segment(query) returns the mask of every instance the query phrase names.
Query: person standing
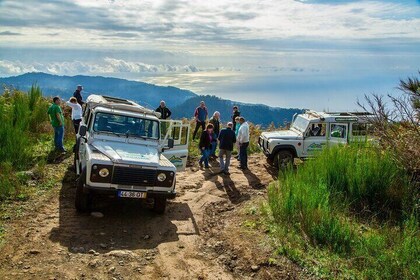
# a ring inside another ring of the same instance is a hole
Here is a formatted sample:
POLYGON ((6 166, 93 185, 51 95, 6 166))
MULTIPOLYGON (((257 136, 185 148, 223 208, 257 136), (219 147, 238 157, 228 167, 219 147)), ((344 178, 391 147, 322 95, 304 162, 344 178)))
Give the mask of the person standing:
POLYGON ((63 145, 64 131, 64 118, 63 113, 59 105, 60 105, 61 101, 59 97, 55 97, 54 96, 52 105, 49 108, 47 112, 49 116, 52 127, 53 125, 54 131, 54 141, 55 149, 61 152, 66 152, 63 145))
MULTIPOLYGON (((236 137, 238 137, 239 129, 241 125, 239 121, 240 117, 239 116, 235 118, 236 126, 235 131, 234 129, 236 137)), ((237 160, 240 160, 240 156, 239 153, 240 149, 239 142, 236 143, 236 144, 238 152, 238 155, 236 157, 237 160)))
POLYGON ((71 97, 69 101, 66 102, 66 105, 70 106, 72 108, 71 117, 75 131, 76 135, 77 134, 79 129, 80 123, 82 119, 82 109, 81 105, 77 103, 77 99, 75 97, 71 97))
POLYGON ((227 124, 227 128, 221 130, 221 131, 218 138, 220 142, 219 147, 219 154, 220 166, 221 172, 222 172, 227 175, 230 175, 229 170, 231 156, 234 144, 236 141, 236 137, 234 132, 232 128, 233 128, 233 124, 234 123, 230 122, 227 124), (226 161, 224 161, 224 157, 226 157, 226 161))
POLYGON ((202 157, 200 158, 199 163, 200 168, 204 167, 203 166, 203 162, 204 162, 205 168, 209 168, 209 158, 211 149, 211 145, 213 134, 213 126, 212 124, 208 124, 206 128, 206 130, 203 130, 200 138, 199 145, 202 157))
POLYGON ((166 120, 164 119, 169 119, 172 113, 171 112, 167 106, 166 108, 166 104, 164 100, 160 101, 160 105, 155 111, 160 113, 161 114, 160 119, 166 120))
POLYGON ((237 117, 240 117, 240 112, 238 106, 234 106, 233 109, 232 119, 233 125, 233 131, 236 131, 236 126, 238 122, 236 120, 237 117))
POLYGON ((240 149, 239 153, 240 161, 240 168, 244 170, 248 169, 248 160, 247 151, 249 144, 249 126, 248 124, 242 116, 239 120, 240 126, 238 133, 237 141, 239 142, 240 149))
POLYGON ((207 120, 208 113, 207 108, 204 101, 201 101, 199 106, 195 109, 194 115, 196 123, 196 126, 193 135, 193 140, 194 140, 199 129, 201 127, 203 132, 205 130, 206 118, 207 120))
POLYGON ((213 126, 214 127, 213 132, 214 130, 214 135, 212 143, 211 155, 210 156, 215 159, 217 158, 216 154, 215 154, 217 146, 217 139, 219 135, 220 131, 220 113, 217 111, 215 111, 212 117, 209 121, 213 126))
POLYGON ((73 97, 75 97, 77 101, 77 103, 81 106, 83 106, 84 103, 83 100, 81 93, 83 89, 82 85, 78 85, 76 91, 73 93, 73 97))

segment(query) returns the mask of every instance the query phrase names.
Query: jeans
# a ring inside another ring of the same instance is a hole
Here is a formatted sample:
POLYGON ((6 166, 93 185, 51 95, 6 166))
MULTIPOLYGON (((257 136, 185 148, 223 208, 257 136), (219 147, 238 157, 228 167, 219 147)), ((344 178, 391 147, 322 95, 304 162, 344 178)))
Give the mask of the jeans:
POLYGON ((193 135, 193 140, 194 140, 198 131, 201 126, 203 132, 205 129, 205 121, 196 121, 196 124, 195 129, 193 135))
POLYGON ((209 167, 209 163, 210 149, 205 148, 207 149, 201 150, 201 152, 202 156, 199 161, 200 164, 204 162, 205 166, 205 167, 209 167))
POLYGON ((77 119, 79 120, 73 120, 73 124, 75 131, 76 135, 78 132, 79 128, 81 120, 82 119, 77 119))
POLYGON ((210 153, 210 156, 215 155, 216 150, 217 146, 217 141, 214 141, 210 144, 212 145, 210 153))
POLYGON ((221 171, 228 172, 229 170, 231 155, 232 151, 221 149, 220 148, 219 153, 220 167, 221 171), (224 161, 223 157, 226 156, 226 161, 224 161))
POLYGON ((55 149, 62 151, 64 151, 63 143, 64 133, 64 126, 57 126, 59 127, 54 127, 54 141, 55 149))
POLYGON ((248 168, 248 162, 247 149, 249 145, 249 142, 245 142, 247 143, 242 143, 240 146, 240 151, 239 155, 240 157, 240 162, 241 168, 248 168))

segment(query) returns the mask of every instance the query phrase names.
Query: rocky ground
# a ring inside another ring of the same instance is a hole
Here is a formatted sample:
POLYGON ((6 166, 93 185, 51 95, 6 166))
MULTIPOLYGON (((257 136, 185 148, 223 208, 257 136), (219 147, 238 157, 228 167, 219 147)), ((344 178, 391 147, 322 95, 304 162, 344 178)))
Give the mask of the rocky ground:
MULTIPOLYGON (((250 158, 250 171, 243 171, 237 168, 238 164, 234 159, 230 176, 218 174, 217 162, 210 170, 200 170, 195 166, 191 166, 177 175, 177 198, 169 202, 166 213, 162 215, 154 214, 147 203, 142 204, 137 201, 128 201, 120 202, 103 198, 95 201, 94 212, 89 214, 77 214, 74 208, 75 187, 73 183, 74 179, 70 158, 56 165, 62 166, 63 174, 54 174, 65 179, 49 194, 27 202, 18 218, 12 218, 6 224, 6 235, 0 250, 0 279, 297 279, 306 278, 304 272, 295 264, 284 258, 278 257, 273 261, 273 250, 265 233, 245 226, 251 212, 265 199, 267 185, 273 181, 272 171, 266 164, 263 155, 255 155, 250 158)), ((54 165, 49 165, 51 172, 55 170, 54 165)))

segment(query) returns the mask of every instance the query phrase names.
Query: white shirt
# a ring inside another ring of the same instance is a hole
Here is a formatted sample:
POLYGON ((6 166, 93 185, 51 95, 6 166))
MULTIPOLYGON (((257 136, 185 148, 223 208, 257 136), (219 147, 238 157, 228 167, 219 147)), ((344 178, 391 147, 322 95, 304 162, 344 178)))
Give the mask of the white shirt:
POLYGON ((247 122, 244 122, 240 127, 238 132, 237 141, 240 143, 245 143, 249 142, 249 126, 247 122))
POLYGON ((71 117, 72 120, 78 120, 82 118, 82 108, 80 104, 76 103, 72 103, 68 101, 65 103, 72 108, 71 117))

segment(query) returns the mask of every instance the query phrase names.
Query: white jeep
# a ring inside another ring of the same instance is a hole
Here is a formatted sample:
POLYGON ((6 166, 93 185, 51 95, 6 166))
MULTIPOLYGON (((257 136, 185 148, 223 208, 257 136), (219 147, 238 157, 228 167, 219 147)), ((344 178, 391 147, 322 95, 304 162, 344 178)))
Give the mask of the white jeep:
POLYGON ((189 126, 181 121, 167 120, 159 120, 160 114, 139 105, 132 101, 112 97, 97 95, 90 95, 87 99, 76 142, 74 162, 78 179, 75 202, 76 209, 81 212, 88 211, 91 207, 92 199, 95 194, 105 194, 113 196, 119 199, 153 199, 154 210, 159 213, 164 213, 167 199, 175 198, 176 171, 184 169, 187 163, 189 126))
POLYGON ((311 157, 328 145, 346 144, 350 141, 359 141, 366 140, 368 135, 369 125, 368 120, 371 114, 364 112, 340 112, 330 113, 307 110, 305 113, 299 114, 294 116, 290 129, 270 132, 263 132, 259 138, 259 145, 267 157, 269 162, 280 169, 284 169, 291 164, 293 164, 295 158, 305 159, 311 157))

